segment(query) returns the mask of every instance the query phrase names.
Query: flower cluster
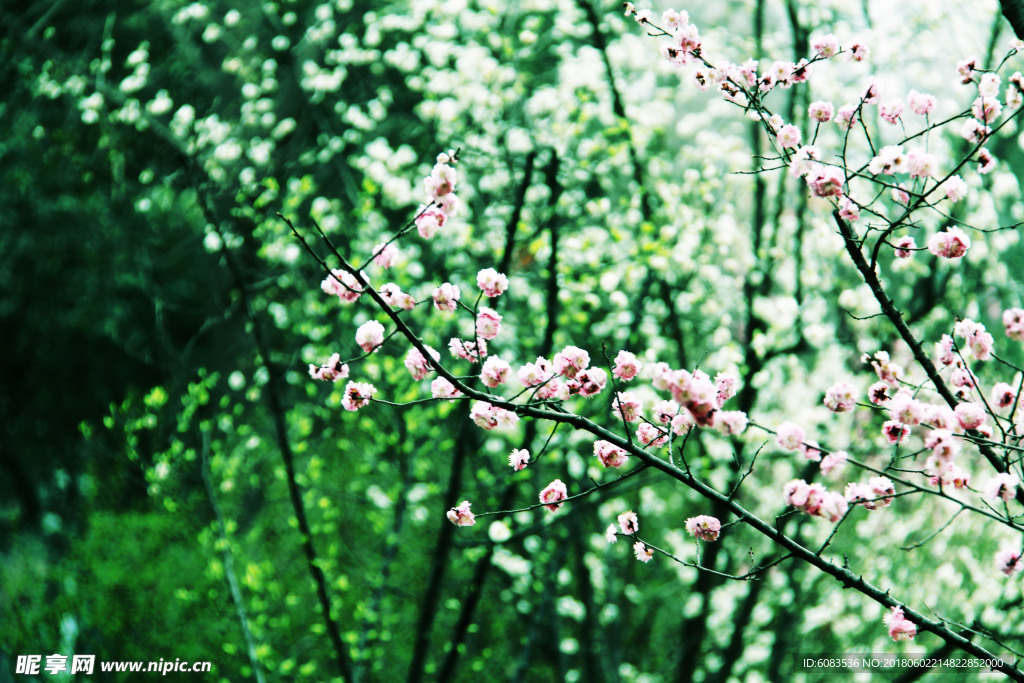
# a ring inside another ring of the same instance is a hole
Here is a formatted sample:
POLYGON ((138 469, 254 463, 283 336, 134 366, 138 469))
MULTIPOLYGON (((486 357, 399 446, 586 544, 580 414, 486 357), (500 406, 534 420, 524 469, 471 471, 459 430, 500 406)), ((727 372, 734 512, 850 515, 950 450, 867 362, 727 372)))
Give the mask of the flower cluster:
POLYGON ((846 500, 853 505, 860 504, 868 510, 875 510, 879 507, 888 507, 892 502, 892 497, 895 493, 895 488, 891 481, 885 477, 878 476, 870 478, 867 484, 850 482, 844 491, 846 500))
POLYGON ((848 503, 841 493, 828 491, 824 486, 816 482, 809 484, 801 479, 788 482, 784 488, 785 502, 811 515, 826 518, 833 522, 839 521, 848 512, 848 503))
POLYGON ((455 193, 457 184, 457 174, 453 165, 458 161, 457 153, 451 151, 439 154, 430 176, 425 179, 426 198, 427 203, 421 207, 415 223, 419 235, 425 239, 431 239, 446 223, 448 218, 456 213, 460 203, 455 193))
MULTIPOLYGON (((324 293, 337 296, 342 303, 353 303, 360 297, 364 290, 355 277, 351 273, 338 269, 334 269, 321 283, 321 288, 324 293)), ((366 274, 360 271, 360 276, 364 282, 367 281, 366 274)))
POLYGON ((311 378, 318 380, 334 382, 347 378, 349 374, 349 366, 341 362, 340 354, 335 353, 331 355, 326 364, 319 366, 309 364, 309 374, 311 378))
POLYGON ((513 427, 518 423, 519 417, 516 413, 483 401, 476 401, 473 405, 470 413, 470 417, 477 425, 486 430, 503 429, 509 429, 513 427))

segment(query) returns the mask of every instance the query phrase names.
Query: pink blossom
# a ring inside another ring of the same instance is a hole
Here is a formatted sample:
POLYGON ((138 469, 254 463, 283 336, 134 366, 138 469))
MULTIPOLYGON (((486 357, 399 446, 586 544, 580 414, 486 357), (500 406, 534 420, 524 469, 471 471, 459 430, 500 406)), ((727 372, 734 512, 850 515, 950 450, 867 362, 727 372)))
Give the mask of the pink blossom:
POLYGON ((997 73, 987 72, 982 75, 978 85, 979 95, 983 97, 998 97, 999 88, 1001 84, 1001 80, 997 73))
POLYGON ((476 333, 478 337, 487 340, 492 340, 499 334, 502 316, 492 309, 487 307, 480 307, 476 320, 476 333))
POLYGON ((479 338, 475 341, 469 341, 452 338, 449 342, 449 351, 455 356, 461 359, 470 361, 472 363, 478 362, 482 358, 487 356, 487 346, 484 340, 479 338))
POLYGON ((901 183, 898 186, 891 189, 891 196, 893 201, 897 203, 905 206, 909 205, 910 197, 905 184, 901 183))
POLYGON ((505 382, 512 367, 508 363, 497 356, 490 356, 484 363, 481 370, 481 380, 488 388, 495 388, 505 382))
MULTIPOLYGON (((1013 76, 1011 76, 1011 83, 1007 88, 1005 94, 1005 99, 1006 107, 1009 112, 1016 112, 1024 102, 1024 96, 1022 96, 1022 90, 1019 81, 1013 81, 1013 76)), ((1014 76, 1020 77, 1020 72, 1015 72, 1014 76)))
POLYGON ((972 105, 972 113, 975 119, 983 123, 992 123, 997 119, 1002 109, 1002 103, 995 97, 988 96, 988 97, 983 96, 976 99, 972 105))
POLYGON ((1021 561, 1021 554, 1019 550, 1010 548, 998 551, 995 555, 995 561, 998 568, 1001 572, 1007 576, 1011 576, 1015 573, 1020 572, 1024 569, 1024 561, 1021 561))
MULTIPOLYGON (((334 268, 329 276, 322 281, 321 288, 325 293, 330 294, 337 295, 343 303, 351 303, 357 300, 364 290, 363 288, 351 273, 334 268)), ((366 281, 365 273, 360 272, 360 276, 366 281)))
POLYGON ((932 95, 911 90, 908 94, 907 100, 910 107, 913 112, 918 115, 928 115, 934 108, 936 104, 936 98, 932 95))
POLYGON ((861 98, 862 104, 877 104, 880 99, 880 90, 877 81, 873 76, 868 79, 868 84, 861 98))
POLYGON ((985 148, 981 148, 978 153, 978 157, 977 161, 979 165, 978 170, 979 174, 986 174, 994 170, 996 163, 996 158, 985 148))
POLYGON ((847 222, 854 222, 860 218, 860 207, 852 200, 847 196, 843 196, 839 203, 840 217, 847 222))
POLYGON ((879 108, 880 117, 888 123, 894 125, 898 122, 903 111, 903 104, 901 100, 892 100, 892 101, 881 104, 879 108))
POLYGON ((808 114, 811 119, 819 123, 824 123, 829 121, 833 118, 834 112, 834 106, 831 102, 825 101, 817 101, 809 105, 808 114))
POLYGON ((961 137, 973 144, 981 144, 992 132, 991 128, 973 118, 966 120, 961 128, 960 133, 961 137))
POLYGON ((780 147, 784 149, 791 149, 799 146, 801 138, 801 132, 796 126, 788 124, 781 127, 777 133, 776 140, 780 147))
POLYGON ((670 423, 672 432, 677 435, 681 436, 688 432, 696 423, 692 413, 688 410, 682 410, 672 418, 670 423))
POLYGON ((342 407, 346 410, 351 411, 355 411, 367 405, 378 390, 371 384, 367 383, 353 382, 351 381, 346 385, 341 402, 342 407))
POLYGON ((470 418, 480 427, 488 431, 496 429, 507 429, 516 425, 519 420, 519 416, 512 412, 483 401, 476 401, 473 405, 470 414, 470 418))
POLYGON ((415 306, 415 301, 412 296, 404 292, 394 283, 388 283, 380 287, 379 293, 386 303, 390 306, 407 310, 412 310, 415 306))
POLYGON ((739 78, 735 79, 743 83, 748 87, 755 87, 757 80, 757 76, 756 72, 758 64, 758 61, 751 58, 746 60, 745 62, 737 67, 739 74, 739 78))
POLYGON ((435 308, 439 311, 455 311, 461 294, 458 286, 446 282, 435 289, 432 296, 435 308))
POLYGON ((610 524, 607 528, 605 533, 605 537, 606 541, 610 544, 617 542, 617 530, 615 524, 610 524))
POLYGON ((590 358, 587 352, 575 346, 567 346, 554 356, 553 363, 554 370, 557 374, 570 379, 575 378, 578 372, 588 367, 590 358))
POLYGON ((648 373, 651 379, 653 387, 657 390, 662 391, 666 391, 670 390, 670 382, 673 372, 669 365, 663 362, 659 362, 648 365, 648 373))
POLYGON ((893 500, 891 497, 896 495, 896 488, 888 477, 871 477, 867 482, 867 486, 870 490, 871 494, 877 499, 876 503, 883 508, 887 508, 892 504, 893 500))
POLYGON ((675 32, 676 43, 663 47, 662 52, 671 63, 677 66, 687 64, 692 58, 694 52, 699 51, 701 46, 698 29, 695 25, 687 23, 678 27, 675 32))
MULTIPOLYGON (((424 356, 416 347, 412 347, 406 355, 403 363, 412 376, 414 380, 421 380, 432 371, 432 369, 424 356)), ((440 356, 439 352, 426 345, 427 352, 435 361, 439 360, 440 356)))
POLYGON ((462 394, 450 381, 443 377, 438 377, 431 381, 431 396, 438 399, 454 399, 462 395, 462 394))
POLYGON ((820 58, 829 58, 839 53, 839 45, 836 36, 830 33, 811 40, 811 47, 817 54, 820 58))
POLYGON ((919 425, 925 418, 926 416, 925 404, 917 400, 909 393, 904 390, 901 390, 889 400, 888 406, 889 414, 893 421, 899 422, 909 426, 919 425))
POLYGON ((457 175, 455 169, 446 163, 438 162, 433 168, 430 176, 425 179, 425 185, 428 197, 433 201, 438 199, 455 191, 457 182, 457 175))
POLYGON ((873 496, 869 488, 865 484, 851 482, 846 485, 844 492, 844 496, 847 502, 854 505, 861 504, 868 510, 875 510, 877 507, 872 500, 873 496))
POLYGON ((548 510, 555 511, 562 506, 563 502, 568 497, 566 485, 560 480, 556 479, 541 491, 539 497, 540 501, 548 510))
POLYGON ((384 328, 382 324, 375 320, 370 320, 359 327, 356 332, 355 338, 357 343, 364 352, 369 353, 382 344, 384 340, 384 328))
POLYGON ((850 58, 855 61, 862 61, 867 58, 870 49, 865 45, 858 42, 853 42, 848 49, 850 58))
POLYGON ((526 449, 513 449, 509 456, 509 465, 516 471, 520 471, 526 467, 530 460, 530 452, 526 449))
POLYGON ((425 210, 421 207, 421 212, 415 220, 417 231, 422 238, 427 239, 432 238, 445 223, 447 218, 446 214, 439 208, 432 206, 425 210))
POLYGON ((672 9, 667 9, 662 13, 661 22, 662 28, 671 32, 677 31, 689 23, 689 17, 687 11, 676 11, 672 9))
POLYGON ((685 404, 690 401, 692 397, 691 386, 693 382, 693 377, 688 371, 682 369, 678 370, 669 370, 662 376, 664 388, 671 391, 674 400, 681 405, 685 404))
POLYGON ((835 451, 824 456, 821 461, 820 466, 821 472, 827 475, 834 469, 846 463, 848 459, 848 454, 844 451, 835 451))
POLYGON ((937 360, 944 366, 948 366, 954 364, 957 360, 957 355, 954 346, 953 338, 947 334, 943 334, 939 342, 935 344, 937 360))
POLYGON ((326 364, 322 365, 318 367, 312 364, 309 365, 309 373, 311 378, 324 381, 336 382, 349 376, 349 365, 341 363, 340 354, 335 353, 331 355, 326 364))
POLYGON ((807 81, 809 77, 809 61, 805 58, 803 58, 797 62, 789 79, 790 83, 802 83, 807 81))
POLYGON ((618 515, 617 520, 622 533, 625 535, 632 535, 638 532, 638 519, 636 514, 631 511, 627 511, 618 515))
POLYGON ((915 637, 917 633, 917 628, 912 622, 905 618, 902 608, 898 607, 892 607, 890 612, 887 612, 883 617, 883 621, 888 627, 889 636, 895 641, 904 641, 909 640, 915 637))
POLYGON ((964 389, 968 391, 976 386, 975 379, 969 370, 961 363, 957 361, 956 366, 950 374, 950 383, 955 387, 964 389))
POLYGON ((635 378, 641 369, 642 364, 633 353, 621 349, 618 353, 615 359, 615 364, 612 372, 613 376, 624 381, 629 381, 635 378))
POLYGON ((830 197, 842 195, 842 187, 845 182, 845 176, 842 170, 838 168, 829 166, 822 166, 816 171, 808 174, 806 178, 808 185, 815 196, 822 197, 830 197))
POLYGON ((848 130, 853 128, 858 121, 858 104, 848 104, 839 108, 834 119, 836 123, 840 128, 848 130))
POLYGON ((939 257, 953 260, 963 257, 971 246, 971 240, 960 228, 953 226, 942 232, 936 233, 929 239, 928 248, 932 254, 939 257))
POLYGON ((848 504, 842 494, 828 491, 820 483, 807 484, 803 479, 789 481, 784 487, 785 500, 787 504, 792 505, 813 516, 821 516, 835 522, 842 518, 848 510, 848 504))
POLYGON ((961 489, 970 485, 970 474, 949 462, 942 463, 943 469, 940 475, 932 476, 929 480, 932 485, 952 486, 957 489, 961 489))
POLYGON ((613 416, 618 419, 621 419, 628 423, 636 422, 640 421, 642 417, 641 402, 630 392, 618 392, 612 401, 611 408, 613 416))
POLYGON ((938 173, 938 163, 934 155, 930 154, 921 148, 914 148, 909 151, 906 159, 909 174, 911 178, 924 178, 935 177, 938 173))
POLYGON ((991 356, 991 351, 994 344, 994 339, 991 334, 987 332, 983 324, 967 319, 956 322, 953 333, 965 341, 974 358, 979 361, 988 360, 991 356))
POLYGON ((471 526, 475 525, 475 517, 470 510, 470 503, 467 501, 463 501, 459 506, 451 509, 447 513, 447 518, 454 524, 458 526, 471 526))
POLYGON ((1024 341, 1024 309, 1018 308, 1009 308, 1002 313, 1002 321, 1006 336, 1011 339, 1019 341, 1024 341))
POLYGON ((607 384, 607 374, 602 368, 592 367, 579 372, 574 380, 567 380, 567 382, 574 382, 578 384, 578 394, 584 398, 593 396, 601 392, 607 384))
POLYGON ((788 421, 782 423, 777 430, 776 441, 779 446, 785 450, 790 451, 796 451, 801 449, 806 436, 804 429, 796 424, 788 421))
POLYGON ((971 56, 958 62, 957 66, 957 70, 961 78, 961 84, 967 84, 973 82, 974 74, 977 68, 977 57, 971 56))
POLYGON ((674 416, 678 414, 680 410, 680 406, 673 401, 669 400, 662 400, 655 404, 652 409, 652 413, 654 420, 660 424, 669 424, 674 416))
POLYGON ((1005 501, 1010 501, 1016 496, 1017 488, 1021 483, 1017 475, 1013 473, 999 473, 989 480, 985 486, 984 493, 985 497, 992 499, 1001 499, 1005 501))
POLYGON ((722 407, 724 402, 736 395, 737 387, 737 379, 730 375, 723 373, 718 373, 715 378, 716 400, 717 407, 722 407))
POLYGON ((985 423, 986 419, 985 409, 982 405, 975 403, 962 403, 956 406, 955 411, 960 426, 965 430, 972 430, 977 429, 985 423))
POLYGON ((967 197, 967 192, 968 188, 964 178, 954 175, 944 183, 946 194, 946 199, 952 202, 958 202, 967 197))
POLYGON ((1010 384, 1003 382, 999 382, 993 387, 991 400, 993 404, 1000 408, 1006 408, 1013 405, 1017 398, 1017 392, 1010 384))
POLYGON ((791 77, 795 67, 794 62, 780 61, 778 60, 773 62, 762 78, 773 84, 777 84, 784 87, 788 87, 791 83, 791 77))
POLYGON ((692 74, 692 78, 695 84, 701 92, 706 92, 710 85, 710 75, 702 68, 697 67, 692 74))
POLYGON ((686 530, 696 538, 706 541, 711 542, 718 540, 721 528, 721 523, 717 518, 706 515, 701 515, 686 520, 685 525, 686 530))
POLYGON ((626 451, 605 440, 599 440, 594 442, 593 450, 595 455, 605 467, 612 468, 621 468, 628 460, 628 455, 626 451))
POLYGON ((819 462, 821 459, 821 452, 818 443, 813 441, 808 441, 799 447, 799 452, 801 452, 808 461, 819 462))
POLYGON ((890 387, 889 383, 883 381, 879 381, 870 386, 868 392, 869 400, 876 405, 882 405, 888 402, 890 398, 888 391, 890 387))
POLYGON ((789 161, 789 168, 790 172, 793 177, 804 177, 813 172, 816 172, 820 166, 821 152, 816 146, 810 145, 806 145, 801 147, 792 154, 789 161))
POLYGON ((936 463, 939 464, 951 462, 959 453, 961 446, 960 442, 949 430, 940 428, 931 430, 927 435, 924 442, 925 447, 931 449, 936 463))
POLYGON ((916 243, 913 236, 906 235, 897 239, 894 244, 894 253, 897 258, 909 258, 917 247, 916 243))
POLYGON ((716 411, 714 415, 714 421, 713 425, 716 430, 725 435, 736 435, 741 433, 746 429, 748 422, 748 416, 744 411, 716 411))
POLYGON ((479 271, 477 277, 477 285, 483 291, 484 295, 490 298, 497 297, 507 290, 509 284, 507 278, 504 274, 498 273, 494 268, 487 268, 479 271))
POLYGON ((834 385, 827 390, 824 399, 824 405, 832 412, 838 413, 851 411, 856 405, 858 398, 858 393, 855 387, 848 383, 842 382, 834 385))
POLYGON ((398 249, 392 244, 387 244, 381 243, 374 246, 372 252, 374 254, 373 259, 374 263, 378 266, 386 269, 393 266, 399 255, 398 249))
POLYGON ((899 444, 903 442, 910 433, 909 427, 895 420, 887 420, 883 425, 882 430, 882 434, 890 444, 899 444))
POLYGON ((867 167, 868 172, 874 175, 894 175, 905 171, 907 166, 907 159, 901 145, 891 145, 882 148, 876 156, 872 158, 867 167))
POLYGON ((633 547, 636 558, 640 561, 647 563, 652 559, 653 555, 652 551, 646 547, 644 543, 637 541, 633 547))
POLYGON ((668 433, 648 422, 643 422, 637 426, 636 435, 641 444, 646 447, 652 445, 655 447, 662 447, 667 441, 668 437, 668 433))
POLYGON ((540 385, 550 380, 553 376, 553 369, 550 362, 544 358, 538 357, 535 363, 525 363, 518 371, 518 378, 521 384, 525 387, 531 387, 540 385))

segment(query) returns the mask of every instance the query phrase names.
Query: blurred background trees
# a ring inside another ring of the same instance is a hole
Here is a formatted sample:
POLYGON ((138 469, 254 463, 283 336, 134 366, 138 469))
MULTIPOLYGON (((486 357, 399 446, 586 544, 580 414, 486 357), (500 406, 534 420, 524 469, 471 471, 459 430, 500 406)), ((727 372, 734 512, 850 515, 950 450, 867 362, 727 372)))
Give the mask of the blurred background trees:
MULTIPOLYGON (((487 266, 509 273, 503 353, 525 362, 572 343, 645 352, 645 360, 736 373, 743 387, 738 405, 769 425, 795 418, 858 457, 885 456, 872 420, 835 422, 820 404, 824 387, 858 374, 860 353, 900 347, 882 320, 852 320, 876 311, 847 263, 827 209, 809 203, 798 180, 779 175, 744 175, 763 148, 756 128, 724 103, 705 97, 658 58, 656 45, 613 2, 269 2, 259 5, 165 0, 152 3, 57 2, 1 9, 0 314, 5 353, 0 354, 0 681, 19 653, 91 653, 108 660, 212 660, 214 680, 440 680, 597 681, 780 680, 793 678, 793 653, 890 651, 877 607, 797 565, 785 564, 758 582, 736 583, 665 562, 642 565, 602 535, 617 512, 633 508, 667 546, 692 555, 681 520, 710 511, 698 497, 648 473, 550 518, 529 512, 458 534, 442 513, 467 496, 478 511, 526 506, 550 479, 584 482, 593 474, 587 439, 532 423, 507 440, 474 429, 459 405, 374 406, 343 415, 338 391, 307 379, 306 364, 357 355, 352 333, 373 311, 339 307, 319 291, 320 272, 275 213, 322 226, 344 253, 365 254, 414 215, 436 153, 461 147, 464 213, 436 240, 406 242, 393 281, 423 299, 426 281, 454 281, 487 266), (510 475, 505 459, 513 446, 544 452, 543 465, 510 475)), ((799 59, 813 33, 857 34, 870 44, 883 81, 934 92, 956 111, 955 60, 970 54, 998 62, 1011 36, 995 3, 889 5, 753 0, 684 8, 726 58, 799 59)), ((992 576, 990 559, 1003 537, 963 523, 914 554, 888 548, 858 567, 887 588, 926 601, 954 589, 965 601, 942 606, 945 615, 1019 641, 1020 582, 992 576)), ((963 314, 997 328, 1001 309, 1021 302, 1021 248, 1015 231, 995 233, 956 270, 923 257, 894 268, 889 285, 925 338, 936 338, 963 314)), ((973 224, 1006 225, 1022 218, 1017 173, 1024 165, 1014 133, 991 145, 1001 164, 963 211, 973 224)), ((751 433, 740 439, 694 438, 690 461, 723 487, 735 481, 766 437, 751 433)), ((935 529, 947 518, 927 509, 857 520, 832 543, 839 548, 935 529)), ((707 547, 703 565, 732 572, 773 552, 762 540, 737 528, 728 543, 707 547)), ((367 378, 390 377, 396 403, 423 397, 395 345, 359 368, 367 378)), ((780 483, 803 466, 777 454, 762 459, 763 496, 747 504, 781 511, 780 483)), ((777 110, 803 125, 810 92, 778 92, 777 110)), ((868 76, 867 68, 827 80, 819 97, 836 98, 868 76)), ((429 318, 422 334, 438 350, 455 331, 429 318)), ((813 539, 823 531, 808 521, 785 521, 791 534, 813 539)), ((913 644, 928 651, 942 646, 923 637, 913 644)))

